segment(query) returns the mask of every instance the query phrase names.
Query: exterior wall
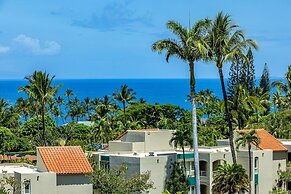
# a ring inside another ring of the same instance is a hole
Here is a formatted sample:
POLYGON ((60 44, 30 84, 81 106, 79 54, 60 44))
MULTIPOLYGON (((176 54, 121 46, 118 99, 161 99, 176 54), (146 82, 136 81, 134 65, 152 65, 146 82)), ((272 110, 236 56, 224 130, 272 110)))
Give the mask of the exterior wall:
POLYGON ((87 175, 82 174, 80 175, 57 175, 56 181, 57 179, 56 183, 58 186, 61 185, 73 185, 73 184, 75 185, 88 184, 90 183, 89 176, 87 175))
MULTIPOLYGON (((84 185, 65 185, 57 186, 56 189, 56 194, 92 194, 93 192, 93 188, 92 184, 86 184, 84 185)), ((52 194, 51 192, 50 194, 52 194)))
POLYGON ((144 142, 128 142, 114 141, 110 141, 109 144, 109 152, 112 153, 124 153, 139 152, 143 152, 144 150, 144 142))
POLYGON ((47 172, 47 169, 44 163, 38 150, 37 148, 37 169, 42 172, 47 172))
MULTIPOLYGON (((255 193, 255 187, 257 187, 257 193, 260 194, 264 194, 268 193, 272 190, 275 179, 270 172, 272 172, 273 166, 273 154, 272 150, 254 150, 251 152, 252 168, 252 193, 255 193), (255 160, 256 156, 258 159, 258 167, 256 171, 255 169, 255 160), (256 175, 258 179, 257 186, 255 183, 255 179, 256 175)), ((242 150, 238 152, 237 151, 238 163, 242 165, 246 171, 246 172, 249 176, 249 162, 248 151, 244 150, 242 150)))
POLYGON ((174 151, 174 147, 170 145, 169 144, 170 139, 172 138, 173 134, 174 131, 170 130, 159 130, 161 131, 157 131, 145 132, 145 152, 158 151, 174 151))
POLYGON ((27 174, 23 174, 15 172, 15 178, 20 184, 21 182, 21 194, 25 193, 24 192, 24 184, 23 186, 24 181, 30 181, 31 194, 48 194, 57 193, 56 184, 56 174, 54 173, 39 173, 27 174))
POLYGON ((287 167, 288 156, 288 152, 273 152, 273 177, 274 181, 273 182, 273 186, 277 186, 275 185, 277 184, 275 180, 278 180, 279 177, 278 174, 279 171, 286 171, 287 167))
POLYGON ((110 168, 116 168, 122 165, 124 165, 128 167, 127 175, 132 176, 140 174, 149 171, 150 173, 150 181, 153 181, 155 189, 150 190, 149 193, 155 194, 159 194, 163 192, 165 187, 165 183, 170 174, 170 166, 172 162, 175 162, 176 155, 174 152, 173 154, 156 156, 139 157, 117 156, 113 156, 111 155, 109 160, 110 162, 110 168))
POLYGON ((156 194, 161 194, 165 189, 165 183, 167 179, 170 175, 170 169, 171 163, 175 161, 176 155, 172 154, 174 155, 152 156, 144 157, 140 159, 140 173, 145 173, 143 172, 149 171, 150 173, 150 181, 153 181, 154 185, 154 189, 149 190, 149 193, 156 194))
POLYGON ((120 156, 110 156, 110 160, 109 158, 110 164, 110 168, 117 168, 121 166, 122 165, 124 165, 128 167, 127 173, 130 177, 130 175, 140 174, 140 158, 136 157, 120 156))
POLYGON ((129 131, 128 132, 125 136, 120 139, 121 141, 126 142, 145 142, 145 132, 129 131))
POLYGON ((210 158, 208 167, 208 171, 207 175, 209 176, 209 185, 207 185, 208 190, 207 188, 208 193, 211 193, 212 188, 212 184, 214 177, 215 163, 218 163, 218 161, 221 165, 224 161, 225 162, 232 164, 232 157, 230 152, 223 152, 219 153, 219 152, 217 153, 212 153, 210 154, 210 158))

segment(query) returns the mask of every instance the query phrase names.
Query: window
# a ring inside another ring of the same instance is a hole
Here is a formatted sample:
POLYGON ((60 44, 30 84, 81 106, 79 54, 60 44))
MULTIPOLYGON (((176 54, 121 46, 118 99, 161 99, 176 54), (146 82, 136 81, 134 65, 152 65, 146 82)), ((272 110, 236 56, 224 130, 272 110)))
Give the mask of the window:
POLYGON ((30 181, 25 181, 24 184, 24 194, 30 194, 31 193, 30 190, 30 181))
POLYGON ((255 173, 258 173, 259 163, 259 158, 257 157, 255 157, 254 163, 254 167, 255 173))

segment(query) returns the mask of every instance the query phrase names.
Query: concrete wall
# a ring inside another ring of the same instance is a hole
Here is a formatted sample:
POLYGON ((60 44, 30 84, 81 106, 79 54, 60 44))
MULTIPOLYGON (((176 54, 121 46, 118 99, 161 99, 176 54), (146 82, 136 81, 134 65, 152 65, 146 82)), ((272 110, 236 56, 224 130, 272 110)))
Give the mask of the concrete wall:
POLYGON ((37 169, 42 172, 47 172, 47 169, 44 163, 38 150, 37 148, 37 169))
POLYGON ((92 184, 86 184, 84 185, 65 185, 57 186, 57 190, 56 194, 92 194, 93 192, 93 188, 92 184))
POLYGON ((144 142, 145 140, 145 132, 127 131, 129 132, 126 135, 120 139, 121 141, 126 142, 144 142))
POLYGON ((144 142, 129 142, 113 141, 109 141, 109 153, 125 153, 140 152, 144 152, 144 142))
POLYGON ((77 175, 57 175, 57 179, 55 180, 57 180, 56 184, 59 185, 67 185, 78 184, 76 185, 83 184, 89 184, 90 182, 89 175, 82 175, 84 174, 79 175, 75 174, 77 175))
POLYGON ((109 158, 110 164, 110 169, 117 168, 123 165, 127 166, 128 168, 127 174, 130 176, 131 175, 140 174, 140 158, 136 157, 120 156, 110 156, 110 160, 109 158))
POLYGON ((276 186, 277 182, 274 180, 278 180, 279 179, 278 172, 281 171, 286 171, 288 158, 288 151, 284 152, 280 151, 282 152, 273 152, 273 177, 274 181, 273 182, 273 186, 276 186))
POLYGON ((150 173, 150 179, 154 184, 154 189, 149 190, 149 193, 156 194, 161 194, 165 189, 165 183, 167 179, 170 175, 170 170, 171 163, 175 161, 175 155, 165 155, 161 156, 152 156, 144 157, 140 159, 140 173, 145 173, 143 172, 149 171, 150 173))
POLYGON ((157 131, 145 132, 145 152, 156 151, 173 151, 174 149, 174 147, 169 145, 169 142, 173 135, 173 132, 175 131, 169 130, 159 130, 161 131, 157 131))
MULTIPOLYGON (((251 152, 252 168, 252 178, 251 176, 252 184, 252 193, 255 193, 255 179, 254 181, 255 175, 255 171, 254 173, 255 167, 255 159, 257 156, 258 160, 258 167, 257 171, 258 175, 258 186, 257 184, 258 192, 260 194, 264 194, 268 193, 272 190, 274 181, 274 177, 272 173, 271 173, 273 169, 273 154, 272 150, 254 150, 251 152)), ((238 163, 242 165, 246 171, 246 172, 249 176, 249 160, 248 151, 244 150, 242 150, 238 152, 237 151, 238 163)))
POLYGON ((24 184, 23 186, 24 181, 30 181, 31 194, 50 194, 57 193, 56 184, 56 174, 54 173, 50 173, 46 172, 42 173, 22 174, 15 172, 15 178, 20 184, 21 182, 21 194, 25 193, 24 192, 24 184))

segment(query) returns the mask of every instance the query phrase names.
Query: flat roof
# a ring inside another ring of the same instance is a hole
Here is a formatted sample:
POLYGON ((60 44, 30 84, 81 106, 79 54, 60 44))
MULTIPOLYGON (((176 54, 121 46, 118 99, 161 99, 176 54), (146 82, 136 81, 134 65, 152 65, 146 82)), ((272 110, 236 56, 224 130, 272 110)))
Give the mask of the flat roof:
POLYGON ((9 165, 9 164, 7 165, 3 164, 5 165, 0 165, 0 174, 13 174, 15 172, 23 174, 30 174, 39 173, 36 168, 33 168, 22 165, 9 165))

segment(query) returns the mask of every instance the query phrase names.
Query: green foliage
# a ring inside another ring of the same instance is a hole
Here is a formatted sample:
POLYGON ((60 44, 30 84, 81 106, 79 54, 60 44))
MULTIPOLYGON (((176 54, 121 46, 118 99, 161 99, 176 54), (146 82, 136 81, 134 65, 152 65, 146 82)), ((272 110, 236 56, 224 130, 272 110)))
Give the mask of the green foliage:
POLYGON ((222 193, 226 193, 233 194, 240 192, 247 192, 249 184, 248 183, 248 177, 245 170, 241 165, 237 164, 229 164, 225 163, 225 164, 219 166, 215 172, 214 173, 214 178, 212 184, 212 192, 216 194, 222 193))
POLYGON ((214 126, 209 126, 211 127, 200 125, 199 128, 198 133, 198 137, 199 145, 204 146, 215 146, 216 144, 216 140, 220 139, 224 139, 225 137, 222 133, 222 131, 218 129, 214 126))
POLYGON ((172 163, 170 169, 171 167, 171 173, 169 178, 166 183, 166 188, 168 192, 172 194, 179 193, 183 193, 189 191, 189 188, 185 174, 182 167, 179 163, 172 163))
MULTIPOLYGON (((35 116, 24 122, 20 128, 19 132, 21 136, 25 136, 31 139, 35 144, 36 145, 41 145, 42 143, 42 120, 40 116, 37 117, 35 116)), ((55 123, 52 118, 48 115, 45 115, 45 119, 46 133, 46 139, 49 145, 53 145, 54 144, 55 136, 56 135, 55 132, 56 127, 55 123)))
POLYGON ((143 173, 139 175, 136 175, 129 177, 126 174, 127 169, 125 166, 121 166, 118 168, 112 169, 108 171, 102 170, 97 170, 95 169, 93 174, 92 175, 91 179, 94 186, 95 189, 96 187, 97 192, 103 193, 122 194, 127 193, 144 192, 148 192, 149 189, 153 189, 153 182, 150 181, 150 173, 148 172, 143 173))
POLYGON ((269 93, 270 91, 270 83, 269 72, 268 68, 267 63, 265 63, 263 72, 261 76, 260 83, 260 88, 262 88, 263 93, 269 93))
POLYGON ((15 108, 4 99, 1 99, 0 97, 0 126, 4 127, 13 128, 19 127, 19 123, 20 115, 15 108))

